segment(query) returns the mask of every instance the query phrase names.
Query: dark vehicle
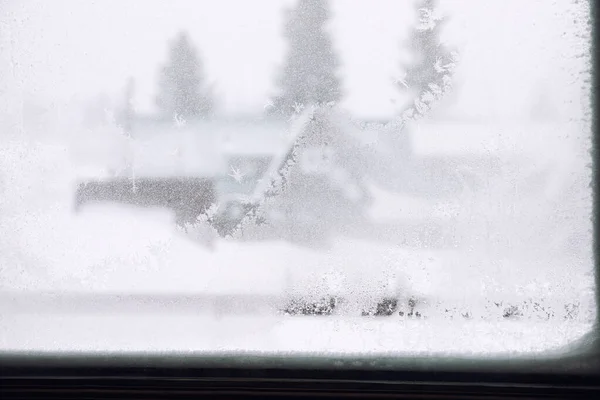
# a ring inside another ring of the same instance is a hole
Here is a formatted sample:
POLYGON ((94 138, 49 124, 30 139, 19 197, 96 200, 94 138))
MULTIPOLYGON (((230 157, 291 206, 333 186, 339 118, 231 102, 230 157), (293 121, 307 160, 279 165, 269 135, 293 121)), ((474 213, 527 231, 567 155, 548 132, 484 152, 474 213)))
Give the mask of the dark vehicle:
POLYGON ((177 225, 182 226, 196 222, 198 216, 215 202, 215 192, 212 180, 204 178, 141 178, 137 179, 119 178, 106 181, 94 181, 80 183, 76 191, 75 208, 78 212, 85 204, 94 203, 111 202, 146 207, 161 207, 170 209, 175 213, 177 225))

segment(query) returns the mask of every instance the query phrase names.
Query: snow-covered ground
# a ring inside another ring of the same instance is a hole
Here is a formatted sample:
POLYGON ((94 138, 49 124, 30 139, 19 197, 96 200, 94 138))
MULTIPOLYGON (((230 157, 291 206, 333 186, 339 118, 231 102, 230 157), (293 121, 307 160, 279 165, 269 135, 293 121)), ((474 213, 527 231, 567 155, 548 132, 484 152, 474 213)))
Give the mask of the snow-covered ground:
POLYGON ((40 314, 1 313, 0 338, 0 350, 31 351, 137 352, 156 352, 160 354, 175 352, 188 354, 233 351, 266 355, 288 353, 309 353, 324 356, 336 354, 396 355, 425 356, 462 354, 471 356, 501 354, 507 355, 551 351, 578 339, 590 330, 591 324, 569 322, 469 321, 380 319, 376 318, 234 316, 219 317, 188 314, 159 313, 125 314, 113 313, 99 314, 47 313, 40 314))
POLYGON ((17 214, 3 220, 4 228, 14 233, 3 241, 2 289, 53 292, 144 294, 286 295, 299 295, 316 298, 325 295, 349 295, 374 301, 386 296, 413 296, 472 304, 487 298, 502 299, 559 297, 560 301, 583 302, 592 282, 588 270, 564 260, 528 260, 492 258, 483 254, 469 254, 461 250, 406 249, 399 246, 368 241, 338 238, 329 250, 314 250, 283 242, 238 243, 232 240, 219 240, 210 248, 196 242, 176 228, 171 214, 162 210, 139 210, 116 206, 91 206, 81 214, 75 215, 67 209, 49 209, 17 214), (460 284, 461 292, 454 290, 460 284))
MULTIPOLYGON (((552 254, 542 257, 544 237, 528 242, 515 232, 522 225, 506 225, 502 234, 513 230, 521 244, 538 248, 538 252, 502 252, 502 245, 482 246, 480 236, 463 247, 442 250, 425 247, 410 250, 397 244, 338 237, 327 250, 303 248, 281 241, 245 242, 219 240, 207 246, 175 228, 173 214, 159 209, 142 210, 113 205, 88 206, 81 214, 72 214, 74 173, 68 147, 31 142, 3 143, 0 161, 2 195, 0 199, 0 290, 5 301, 0 309, 0 350, 145 350, 297 352, 472 353, 543 351, 569 343, 588 331, 594 321, 592 259, 566 252, 562 258, 552 254), (92 300, 88 311, 71 309, 68 305, 40 307, 38 311, 21 305, 40 294, 56 296, 75 294, 92 299, 96 296, 155 296, 158 302, 166 296, 243 299, 260 299, 277 304, 264 312, 236 315, 218 308, 178 311, 176 306, 166 309, 148 306, 145 313, 131 313, 117 303, 96 311, 92 300), (300 297, 317 299, 324 295, 338 295, 355 302, 358 309, 388 296, 417 297, 423 318, 415 320, 398 317, 377 318, 336 315, 328 317, 291 317, 277 314, 277 306, 287 298, 300 297), (505 309, 515 304, 520 307, 515 319, 501 318, 505 309), (551 309, 553 318, 543 318, 551 309)), ((440 204, 426 204, 375 190, 375 215, 393 220, 394 204, 399 217, 439 217, 440 204)), ((462 232, 486 233, 479 222, 497 224, 504 220, 501 213, 490 213, 482 198, 473 197, 469 206, 451 215, 463 223, 462 232), (475 221, 465 216, 476 210, 475 221)), ((531 225, 543 220, 543 212, 526 221, 531 225)))

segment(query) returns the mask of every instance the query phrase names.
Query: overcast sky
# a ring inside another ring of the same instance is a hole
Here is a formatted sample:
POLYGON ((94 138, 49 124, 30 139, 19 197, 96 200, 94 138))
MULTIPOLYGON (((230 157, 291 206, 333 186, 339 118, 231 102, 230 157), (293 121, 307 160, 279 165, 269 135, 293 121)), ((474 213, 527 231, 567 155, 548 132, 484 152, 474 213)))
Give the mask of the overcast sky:
MULTIPOLYGON (((137 86, 136 105, 141 111, 151 110, 159 65, 165 60, 167 41, 182 29, 189 31, 205 62, 209 77, 216 87, 224 112, 252 112, 261 110, 274 90, 273 77, 284 56, 285 44, 282 37, 282 11, 295 2, 288 0, 0 0, 4 46, 9 50, 11 62, 26 94, 43 102, 90 98, 103 92, 115 98, 124 86, 128 76, 134 76, 137 86)), ((566 112, 564 105, 579 101, 580 93, 572 75, 582 61, 573 57, 572 41, 578 25, 568 13, 571 0, 440 0, 440 7, 450 18, 442 39, 458 49, 461 57, 453 101, 455 110, 472 115, 512 116, 524 112, 536 88, 545 87, 548 95, 566 112)), ((330 26, 342 63, 341 71, 346 95, 343 105, 358 115, 388 116, 397 111, 399 95, 391 83, 394 77, 400 75, 401 42, 405 39, 415 17, 411 0, 332 0, 333 18, 330 26)))

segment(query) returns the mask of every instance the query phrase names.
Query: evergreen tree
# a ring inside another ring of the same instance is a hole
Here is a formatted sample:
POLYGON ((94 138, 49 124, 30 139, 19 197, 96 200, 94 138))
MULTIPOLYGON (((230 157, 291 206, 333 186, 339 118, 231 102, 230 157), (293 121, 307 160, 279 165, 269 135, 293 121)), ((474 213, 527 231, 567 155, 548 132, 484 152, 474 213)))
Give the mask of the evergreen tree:
POLYGON ((273 111, 285 115, 289 115, 297 111, 299 107, 320 104, 326 104, 339 101, 341 97, 340 81, 336 74, 339 61, 333 49, 332 41, 325 27, 330 17, 329 0, 299 0, 295 7, 287 12, 287 18, 284 34, 289 46, 283 68, 278 79, 279 93, 273 100, 273 111))
POLYGON ((204 117, 210 115, 213 110, 213 98, 212 91, 205 81, 205 75, 204 66, 187 34, 182 31, 170 45, 168 62, 161 70, 158 95, 156 101, 161 114, 170 118, 179 117, 186 119, 197 117, 204 117))

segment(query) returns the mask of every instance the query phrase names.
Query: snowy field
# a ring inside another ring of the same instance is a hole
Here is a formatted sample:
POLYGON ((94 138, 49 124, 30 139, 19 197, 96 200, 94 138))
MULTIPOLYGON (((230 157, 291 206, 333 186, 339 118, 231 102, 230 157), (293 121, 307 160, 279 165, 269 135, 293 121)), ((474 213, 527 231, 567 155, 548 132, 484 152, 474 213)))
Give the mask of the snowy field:
MULTIPOLYGON (((389 242, 339 236, 328 249, 316 250, 281 241, 243 242, 221 239, 207 245, 175 228, 173 214, 161 209, 143 210, 113 205, 88 206, 80 215, 72 212, 74 173, 68 147, 31 141, 3 144, 0 166, 11 173, 2 175, 0 234, 0 350, 177 351, 227 351, 421 354, 444 353, 493 354, 550 350, 570 343, 589 331, 595 319, 591 259, 568 253, 563 257, 543 253, 544 237, 535 237, 540 231, 520 232, 512 249, 537 248, 539 252, 502 252, 502 246, 483 246, 477 241, 462 249, 410 248, 389 242), (332 294, 347 300, 347 307, 330 316, 314 317, 281 315, 281 309, 290 298, 319 299, 332 294), (391 296, 417 299, 421 318, 356 316, 356 311, 391 296), (503 318, 506 308, 517 307, 513 318, 503 318)), ((483 210, 489 224, 504 221, 503 229, 515 232, 515 221, 505 221, 502 214, 488 213, 488 204, 477 198, 476 207, 456 209, 456 204, 426 203, 374 189, 373 220, 438 217, 460 222, 462 233, 483 229, 477 218, 472 224, 465 215, 483 210), (456 212, 443 214, 452 206, 456 212)), ((527 216, 527 223, 543 230, 544 212, 527 216)), ((529 203, 522 210, 532 210, 529 203)))
POLYGON ((568 346, 589 332, 597 321, 592 248, 589 11, 588 2, 537 2, 534 8, 508 1, 443 1, 438 10, 406 1, 331 1, 331 17, 324 2, 302 2, 295 11, 291 1, 236 1, 234 14, 227 2, 148 2, 140 12, 138 2, 69 2, 69 7, 56 7, 53 2, 22 2, 0 17, 0 332, 0 351, 198 353, 234 352, 272 355, 308 353, 321 355, 536 355, 568 346), (152 190, 135 193, 115 190, 124 202, 168 205, 178 210, 75 202, 78 184, 92 180, 90 191, 78 199, 107 194, 93 183, 117 177, 122 181, 148 178, 152 190), (218 236, 213 228, 237 210, 222 192, 235 199, 243 192, 268 209, 256 211, 230 239, 218 236), (214 199, 209 188, 217 177, 222 180, 215 196, 223 213, 197 215, 214 199), (206 192, 179 190, 181 176, 203 182, 206 192), (185 231, 175 225, 199 218, 199 223, 185 231), (254 170, 264 167, 270 176, 253 177, 254 170))
POLYGON ((120 351, 169 353, 173 352, 196 353, 223 351, 258 352, 264 355, 286 352, 297 353, 336 354, 334 353, 402 355, 494 355, 549 351, 558 349, 579 338, 590 330, 592 324, 567 322, 532 322, 504 321, 496 322, 429 320, 415 320, 403 321, 394 319, 321 317, 228 316, 222 317, 173 314, 132 314, 120 315, 116 312, 103 314, 33 314, 1 313, 0 349, 12 351, 79 351, 102 352, 120 351))

